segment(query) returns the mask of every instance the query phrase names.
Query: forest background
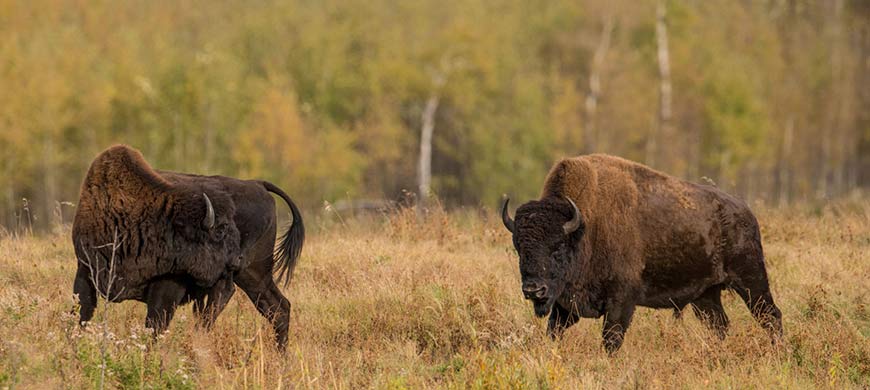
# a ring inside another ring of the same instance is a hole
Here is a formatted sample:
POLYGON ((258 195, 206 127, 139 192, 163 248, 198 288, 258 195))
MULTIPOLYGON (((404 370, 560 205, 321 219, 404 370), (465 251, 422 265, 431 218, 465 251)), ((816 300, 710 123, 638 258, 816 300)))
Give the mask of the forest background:
POLYGON ((867 0, 543 1, 511 0, 453 2, 365 0, 321 1, 0 1, 0 224, 11 231, 26 223, 40 229, 71 218, 83 175, 94 156, 113 143, 125 143, 140 149, 150 163, 161 169, 265 179, 280 185, 308 210, 347 199, 397 199, 421 188, 420 155, 431 133, 431 190, 446 206, 494 207, 504 192, 521 201, 537 196, 547 170, 559 158, 594 152, 612 153, 696 182, 704 177, 750 201, 774 205, 866 194, 870 181, 870 4, 867 0))

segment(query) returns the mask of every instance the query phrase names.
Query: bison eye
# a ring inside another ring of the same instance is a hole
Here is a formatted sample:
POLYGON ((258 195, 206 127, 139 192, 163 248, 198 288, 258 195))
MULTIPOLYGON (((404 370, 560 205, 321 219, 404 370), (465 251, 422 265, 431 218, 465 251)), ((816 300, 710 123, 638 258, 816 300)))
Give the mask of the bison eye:
POLYGON ((558 249, 552 252, 551 257, 557 261, 562 262, 566 260, 568 256, 566 256, 567 252, 567 247, 563 244, 561 244, 558 249))
POLYGON ((227 228, 226 224, 223 224, 216 226, 212 231, 211 237, 213 241, 222 241, 225 237, 227 232, 227 228))

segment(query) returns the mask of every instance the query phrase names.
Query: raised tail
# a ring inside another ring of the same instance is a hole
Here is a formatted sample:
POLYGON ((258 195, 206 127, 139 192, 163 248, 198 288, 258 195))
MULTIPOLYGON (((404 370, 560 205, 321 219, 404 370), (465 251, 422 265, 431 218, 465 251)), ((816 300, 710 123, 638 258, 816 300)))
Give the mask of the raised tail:
POLYGON ((274 271, 278 273, 276 280, 280 283, 282 279, 285 287, 289 284, 302 249, 305 234, 303 222, 300 211, 288 195, 278 187, 273 184, 266 181, 261 181, 266 190, 279 196, 287 203, 291 210, 293 220, 287 231, 278 239, 279 243, 277 247, 274 251, 274 256, 275 266, 274 271))

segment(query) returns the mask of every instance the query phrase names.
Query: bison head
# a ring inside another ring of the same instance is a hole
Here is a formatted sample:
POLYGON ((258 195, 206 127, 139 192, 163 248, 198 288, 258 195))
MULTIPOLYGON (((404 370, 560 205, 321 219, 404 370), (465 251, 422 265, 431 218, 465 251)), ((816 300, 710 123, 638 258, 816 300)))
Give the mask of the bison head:
POLYGON ((189 191, 185 191, 175 197, 174 202, 172 223, 175 231, 189 241, 206 241, 219 242, 223 240, 227 232, 228 225, 232 224, 231 216, 226 213, 216 214, 214 205, 207 194, 189 191))
POLYGON ((522 281, 522 290, 525 298, 532 301, 536 315, 542 317, 548 314, 556 300, 564 290, 568 276, 568 272, 579 250, 578 243, 583 233, 584 224, 579 210, 571 199, 549 198, 538 201, 529 202, 517 208, 515 221, 511 219, 508 213, 508 198, 504 203, 502 209, 502 219, 505 226, 513 235, 514 246, 519 255, 519 263, 522 281))
POLYGON ((185 189, 178 192, 172 202, 171 230, 174 234, 171 240, 173 253, 178 264, 184 264, 184 268, 190 275, 206 284, 213 282, 223 269, 235 270, 240 264, 240 233, 234 222, 235 206, 227 194, 220 192, 212 192, 211 196, 195 190, 185 189))

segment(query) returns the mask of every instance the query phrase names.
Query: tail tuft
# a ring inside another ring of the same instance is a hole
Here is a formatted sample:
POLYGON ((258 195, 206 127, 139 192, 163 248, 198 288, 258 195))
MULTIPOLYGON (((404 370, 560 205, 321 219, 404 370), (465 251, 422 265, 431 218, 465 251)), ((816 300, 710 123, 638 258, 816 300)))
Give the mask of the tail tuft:
POLYGON ((274 252, 274 269, 277 274, 276 279, 280 284, 282 280, 285 287, 289 284, 303 247, 305 235, 303 220, 300 211, 287 194, 275 185, 264 181, 263 184, 267 191, 272 192, 279 196, 287 203, 291 210, 293 220, 291 224, 284 234, 278 240, 278 244, 274 252))

